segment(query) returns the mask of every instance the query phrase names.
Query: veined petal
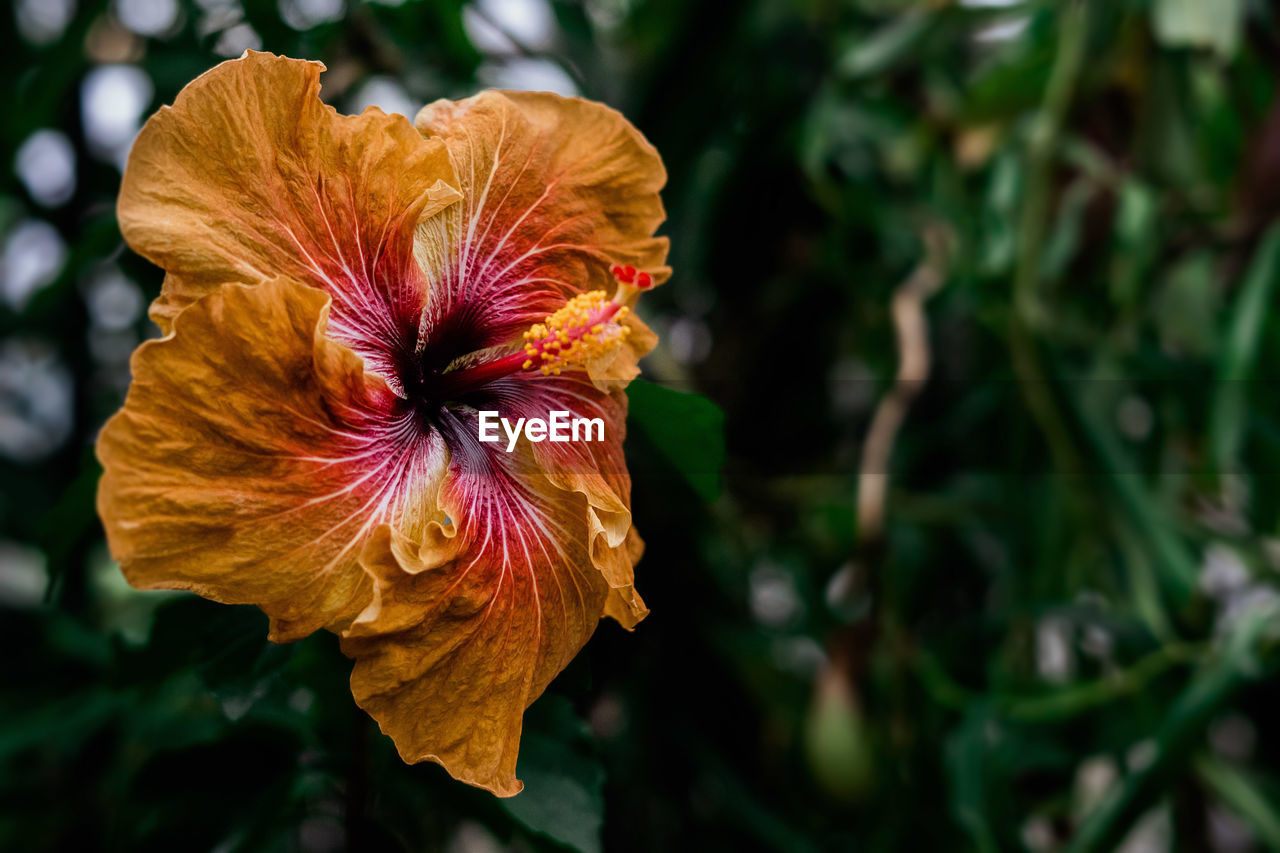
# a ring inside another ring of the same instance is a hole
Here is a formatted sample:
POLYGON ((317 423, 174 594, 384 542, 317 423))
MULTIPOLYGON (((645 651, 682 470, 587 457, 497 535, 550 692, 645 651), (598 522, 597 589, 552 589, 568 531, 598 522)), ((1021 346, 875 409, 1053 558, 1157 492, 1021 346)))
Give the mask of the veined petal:
POLYGON ((647 270, 659 283, 670 274, 665 264, 668 240, 652 236, 665 216, 658 192, 667 177, 657 152, 623 116, 602 104, 544 93, 487 91, 461 102, 438 101, 422 109, 414 124, 427 137, 444 140, 465 201, 418 227, 418 259, 432 281, 427 322, 443 326, 456 314, 478 315, 484 332, 476 347, 505 343, 526 327, 562 306, 568 297, 588 289, 613 291, 614 281, 608 270, 613 262, 647 270))
POLYGON ((271 617, 273 640, 294 640, 321 627, 342 628, 369 604, 373 585, 357 558, 373 531, 385 522, 420 538, 440 516, 434 499, 449 457, 438 435, 414 428, 411 412, 351 350, 326 336, 330 296, 313 288, 279 279, 256 286, 227 285, 178 314, 168 337, 140 346, 132 362, 134 379, 124 408, 108 422, 97 442, 104 470, 97 501, 112 552, 134 587, 184 589, 221 602, 257 604, 271 617))
POLYGON ((567 418, 602 422, 603 441, 599 432, 592 433, 592 440, 572 440, 565 442, 544 441, 528 444, 534 461, 552 484, 567 492, 577 492, 586 498, 586 530, 592 566, 603 575, 611 590, 614 606, 605 612, 630 630, 649 612, 634 588, 633 568, 644 547, 633 527, 630 509, 630 479, 623 450, 626 428, 627 397, 620 391, 602 391, 582 374, 569 373, 556 376, 519 374, 492 384, 475 402, 480 407, 491 406, 510 420, 537 418, 548 419, 551 411, 568 412, 567 418))
POLYGON ((206 72, 182 90, 171 107, 164 107, 149 120, 133 144, 117 207, 121 229, 131 247, 170 273, 151 315, 165 332, 178 311, 227 282, 256 283, 279 276, 320 288, 334 297, 329 333, 355 350, 398 391, 394 354, 412 349, 427 285, 412 256, 414 226, 460 198, 443 144, 423 139, 404 118, 371 107, 359 116, 341 116, 318 99, 320 64, 249 51, 206 72))
POLYGON ((384 527, 365 551, 364 563, 377 579, 374 602, 343 633, 343 650, 356 660, 350 685, 357 701, 393 740, 405 761, 432 760, 444 766, 455 778, 508 797, 522 790, 515 771, 523 711, 574 656, 594 631, 610 591, 601 573, 591 567, 586 499, 581 493, 564 491, 551 483, 534 460, 527 443, 510 454, 482 449, 475 440, 474 424, 451 420, 443 426, 454 453, 440 493, 440 502, 456 526, 452 538, 437 537, 425 549, 384 527))

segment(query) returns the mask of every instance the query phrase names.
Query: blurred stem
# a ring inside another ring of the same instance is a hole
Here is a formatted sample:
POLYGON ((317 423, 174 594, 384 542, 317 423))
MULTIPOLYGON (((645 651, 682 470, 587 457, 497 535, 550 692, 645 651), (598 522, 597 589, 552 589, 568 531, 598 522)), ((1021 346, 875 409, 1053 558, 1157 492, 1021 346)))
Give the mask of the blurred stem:
POLYGON ((1045 437, 1058 472, 1063 474, 1079 470, 1077 455, 1050 388, 1049 381, 1037 348, 1034 332, 1043 322, 1043 310, 1039 300, 1039 285, 1042 253, 1048 226, 1052 192, 1051 167, 1064 122, 1083 63, 1088 31, 1088 8, 1086 0, 1070 0, 1062 9, 1059 48, 1041 109, 1032 126, 1027 153, 1026 189, 1020 215, 1019 242, 1013 285, 1013 303, 1010 334, 1011 358, 1025 400, 1045 437))
POLYGON ((1165 790, 1165 783, 1180 770, 1210 720, 1227 704, 1242 685, 1263 675, 1273 667, 1275 647, 1268 639, 1268 630, 1278 615, 1275 606, 1259 606, 1242 613, 1224 642, 1220 653, 1205 664, 1170 708, 1155 736, 1156 753, 1148 764, 1132 772, 1110 790, 1103 802, 1084 819, 1067 849, 1071 853, 1115 849, 1134 823, 1165 790))
POLYGON ((1210 791, 1224 804, 1250 825, 1257 838, 1263 842, 1268 849, 1280 850, 1280 815, 1275 806, 1249 777, 1239 769, 1209 754, 1203 754, 1194 759, 1194 767, 1197 775, 1210 791))
MULTIPOLYGON (((832 663, 844 657, 855 663, 846 668, 854 679, 865 668, 880 628, 884 628, 889 640, 888 649, 892 664, 892 694, 899 708, 905 707, 909 665, 902 636, 892 612, 884 608, 883 574, 879 569, 886 557, 884 530, 892 454, 897 435, 917 395, 927 382, 931 367, 931 353, 925 303, 946 281, 952 235, 945 225, 935 222, 925 225, 921 236, 925 255, 893 294, 891 310, 899 359, 894 383, 877 405, 862 448, 856 500, 857 558, 865 564, 866 589, 872 604, 864 619, 850 630, 838 634, 830 651, 832 663)), ((858 594, 851 585, 850 596, 858 594)))
POLYGON ((863 445, 857 493, 857 522, 858 538, 864 550, 882 538, 891 458, 896 436, 914 400, 928 379, 931 363, 927 318, 924 311, 924 303, 943 285, 946 275, 949 236, 943 226, 936 224, 925 227, 923 237, 925 256, 911 274, 895 291, 891 307, 898 352, 898 365, 894 384, 878 404, 863 445))
POLYGON ((1177 644, 1163 646, 1139 660, 1129 668, 1114 673, 1094 682, 1062 689, 1046 696, 1015 700, 1007 705, 1006 716, 1011 720, 1030 723, 1055 722, 1090 711, 1121 698, 1140 693, 1162 674, 1175 667, 1195 659, 1197 650, 1194 646, 1177 644))
MULTIPOLYGON (((1014 308, 1010 332, 1011 359, 1027 405, 1046 439, 1057 474, 1065 476, 1084 473, 1081 457, 1072 439, 1065 414, 1052 389, 1035 332, 1048 322, 1039 295, 1042 255, 1051 209, 1052 167, 1065 119, 1084 63, 1089 25, 1088 0, 1071 0, 1062 6, 1059 48, 1040 112, 1032 128, 1027 153, 1027 185, 1021 214, 1019 247, 1013 286, 1014 308)), ((1139 474, 1105 424, 1082 405, 1074 406, 1090 450, 1095 454, 1127 517, 1151 547, 1178 603, 1186 602, 1195 583, 1196 566, 1151 505, 1139 474)))
MULTIPOLYGON (((1156 679, 1171 669, 1194 661, 1202 654, 1202 647, 1190 644, 1171 644, 1159 648, 1128 667, 1086 684, 1062 688, 1046 695, 1004 698, 999 705, 1001 715, 1010 721, 1031 724, 1059 722, 1123 698, 1141 693, 1156 679)), ((960 710, 978 699, 978 695, 956 683, 931 653, 921 650, 916 653, 916 666, 921 682, 933 700, 944 707, 960 710)))

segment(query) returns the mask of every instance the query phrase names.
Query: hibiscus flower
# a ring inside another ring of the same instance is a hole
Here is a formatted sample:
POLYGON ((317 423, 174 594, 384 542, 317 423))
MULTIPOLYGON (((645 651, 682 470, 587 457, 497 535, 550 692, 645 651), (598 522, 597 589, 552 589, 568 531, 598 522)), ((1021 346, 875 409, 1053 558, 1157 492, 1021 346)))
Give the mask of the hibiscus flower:
POLYGON ((631 310, 640 292, 666 278, 667 240, 652 235, 665 216, 658 194, 666 175, 656 150, 618 113, 597 103, 543 93, 488 91, 460 102, 436 101, 410 121, 371 107, 358 116, 341 116, 318 99, 321 65, 250 51, 200 76, 148 121, 132 148, 119 196, 119 222, 128 245, 167 271, 151 316, 164 333, 134 353, 132 389, 97 443, 104 470, 97 501, 111 550, 134 587, 189 590, 219 602, 257 604, 270 618, 270 639, 286 643, 323 628, 340 634, 343 651, 354 659, 351 690, 408 762, 436 761, 457 779, 507 797, 522 789, 515 770, 523 712, 583 646, 604 614, 631 628, 648 613, 632 582, 642 543, 632 527, 624 457, 625 386, 656 339, 631 310), (560 411, 605 422, 604 441, 487 443, 477 437, 480 411, 495 411, 512 422, 560 411))

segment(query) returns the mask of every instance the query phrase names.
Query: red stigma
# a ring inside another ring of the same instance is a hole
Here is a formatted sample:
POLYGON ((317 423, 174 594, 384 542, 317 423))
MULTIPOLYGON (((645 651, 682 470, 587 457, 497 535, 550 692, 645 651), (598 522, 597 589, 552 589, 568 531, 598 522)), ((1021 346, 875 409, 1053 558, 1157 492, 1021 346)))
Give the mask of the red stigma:
POLYGON ((653 283, 651 275, 646 272, 638 272, 634 266, 628 265, 624 266, 615 264, 610 269, 611 273, 620 284, 628 285, 640 290, 646 290, 652 287, 653 283))

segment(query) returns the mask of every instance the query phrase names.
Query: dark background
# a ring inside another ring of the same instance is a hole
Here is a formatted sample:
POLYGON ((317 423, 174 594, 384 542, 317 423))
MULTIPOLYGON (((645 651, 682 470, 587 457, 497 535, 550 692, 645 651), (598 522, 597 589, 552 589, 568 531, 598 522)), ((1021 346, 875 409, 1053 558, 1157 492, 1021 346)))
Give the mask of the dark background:
POLYGON ((1280 33, 1272 4, 1247 0, 968 0, 589 0, 406 0, 401 4, 330 0, 16 0, 0 14, 0 236, 0 848, 8 850, 554 850, 1097 849, 1219 851, 1280 848, 1278 515, 1280 511, 1280 327, 1270 322, 1280 259, 1280 33), (124 397, 129 351, 154 330, 143 315, 161 274, 123 248, 112 210, 124 155, 140 121, 201 71, 249 46, 326 62, 323 96, 348 113, 374 102, 396 112, 495 85, 573 91, 618 106, 664 154, 674 278, 641 306, 664 340, 632 392, 630 454, 636 523, 650 545, 636 576, 653 614, 630 636, 609 622, 529 713, 519 769, 527 791, 507 802, 454 782, 435 765, 406 766, 349 697, 349 664, 329 634, 275 648, 258 611, 128 588, 106 551, 94 512, 94 433, 124 397))

